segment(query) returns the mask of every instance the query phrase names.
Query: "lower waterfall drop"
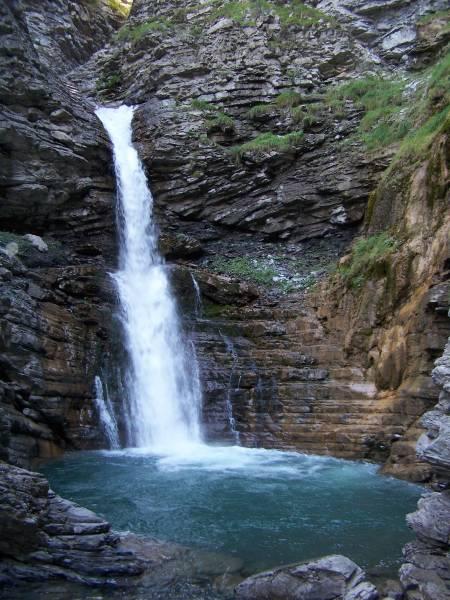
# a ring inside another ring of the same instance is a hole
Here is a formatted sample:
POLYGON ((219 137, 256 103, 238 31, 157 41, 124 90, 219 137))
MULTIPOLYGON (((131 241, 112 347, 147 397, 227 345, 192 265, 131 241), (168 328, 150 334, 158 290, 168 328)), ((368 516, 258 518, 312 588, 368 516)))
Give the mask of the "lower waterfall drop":
POLYGON ((196 360, 183 336, 164 263, 158 251, 156 230, 152 217, 153 200, 140 159, 132 143, 132 121, 134 109, 125 105, 118 108, 97 108, 96 114, 103 124, 113 144, 118 200, 118 222, 120 242, 120 269, 113 275, 121 302, 121 316, 129 358, 128 375, 128 409, 124 413, 130 422, 125 424, 128 434, 127 445, 150 448, 155 451, 172 452, 190 445, 202 443, 200 424, 201 396, 196 360))

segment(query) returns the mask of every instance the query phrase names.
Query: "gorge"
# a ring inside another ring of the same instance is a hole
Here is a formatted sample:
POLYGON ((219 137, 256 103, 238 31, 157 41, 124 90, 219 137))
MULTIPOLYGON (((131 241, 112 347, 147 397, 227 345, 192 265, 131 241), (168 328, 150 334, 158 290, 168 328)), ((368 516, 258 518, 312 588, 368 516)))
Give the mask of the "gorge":
POLYGON ((445 2, 158 2, 134 1, 128 18, 122 2, 7 0, 2 5, 1 154, 0 259, 1 263, 0 476, 0 577, 7 597, 48 590, 53 578, 61 598, 83 584, 133 589, 150 597, 327 598, 447 598, 449 594, 448 417, 448 206, 449 16, 445 2), (376 474, 376 466, 339 459, 374 461, 385 474, 428 484, 432 489, 408 520, 418 539, 405 545, 403 566, 395 580, 400 546, 410 539, 402 521, 422 490, 416 486, 376 474), (40 468, 56 491, 90 507, 128 534, 111 532, 108 521, 53 494, 43 476, 23 469, 40 468), (237 536, 239 544, 227 543, 244 524, 258 528, 258 519, 269 530, 269 538, 237 536), (376 550, 368 529, 384 522, 397 544, 384 540, 376 550), (95 109, 113 141, 120 208, 116 217, 111 148, 95 113, 95 109), (344 540, 365 539, 376 558, 352 555, 344 540), (362 520, 342 521, 343 508, 360 497, 362 520), (146 446, 148 450, 93 452, 108 447, 146 446), (370 569, 381 562, 390 565, 389 580, 370 569), (295 544, 317 538, 310 555, 295 544), (368 568, 378 592, 351 559, 368 568), (387 498, 398 508, 387 518, 387 498), (311 561, 276 569, 277 563, 311 561), (349 556, 316 557, 340 551, 349 556), (335 517, 327 497, 336 499, 335 517), (258 517, 257 502, 268 506, 258 517), (145 185, 148 174, 154 198, 145 185))

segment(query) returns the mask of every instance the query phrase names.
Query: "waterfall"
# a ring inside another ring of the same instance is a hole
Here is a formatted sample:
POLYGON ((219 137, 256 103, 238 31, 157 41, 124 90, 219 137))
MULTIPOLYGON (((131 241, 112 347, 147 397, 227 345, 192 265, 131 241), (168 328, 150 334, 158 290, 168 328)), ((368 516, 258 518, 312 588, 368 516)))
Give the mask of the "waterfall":
POLYGON ((201 396, 196 359, 182 333, 165 266, 158 251, 156 229, 152 219, 153 200, 140 159, 132 143, 132 129, 133 107, 123 106, 117 108, 99 108, 95 111, 108 133, 113 145, 117 185, 120 258, 119 270, 113 274, 121 305, 121 317, 129 359, 127 378, 128 385, 127 405, 124 415, 129 438, 128 444, 165 452, 201 441, 200 420, 201 396))
POLYGON ((96 376, 94 381, 95 391, 95 402, 97 407, 100 423, 104 433, 108 440, 111 449, 118 449, 120 446, 118 429, 112 405, 109 396, 107 387, 105 390, 100 376, 96 376))

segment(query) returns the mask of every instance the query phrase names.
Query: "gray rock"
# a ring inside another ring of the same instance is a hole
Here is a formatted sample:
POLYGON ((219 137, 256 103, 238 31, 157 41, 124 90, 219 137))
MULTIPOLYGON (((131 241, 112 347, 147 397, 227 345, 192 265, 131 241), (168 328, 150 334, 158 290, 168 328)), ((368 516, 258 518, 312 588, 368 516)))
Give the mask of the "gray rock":
POLYGON ((23 236, 23 237, 41 252, 47 252, 48 250, 48 246, 46 242, 39 236, 31 234, 27 234, 23 236))
POLYGON ((240 600, 372 600, 377 600, 378 594, 375 587, 365 579, 364 571, 348 558, 338 555, 332 555, 314 561, 282 567, 258 574, 248 578, 238 585, 235 591, 236 598, 240 600))

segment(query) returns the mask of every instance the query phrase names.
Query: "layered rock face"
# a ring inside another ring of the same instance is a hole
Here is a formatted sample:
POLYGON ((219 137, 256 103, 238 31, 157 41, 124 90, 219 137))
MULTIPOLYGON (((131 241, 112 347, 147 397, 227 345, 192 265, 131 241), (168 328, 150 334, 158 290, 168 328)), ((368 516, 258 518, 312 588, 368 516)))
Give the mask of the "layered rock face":
MULTIPOLYGON (((330 87, 370 68, 389 70, 391 64, 420 66, 433 59, 446 41, 445 27, 417 26, 418 17, 443 7, 442 2, 398 3, 318 3, 305 15, 286 16, 281 2, 275 10, 232 14, 224 3, 134 1, 128 22, 111 38, 118 21, 105 6, 58 4, 51 20, 45 18, 43 4, 15 3, 4 9, 12 38, 24 37, 22 60, 11 65, 11 72, 21 71, 14 99, 6 95, 7 134, 4 149, 10 168, 3 184, 7 200, 0 210, 1 228, 20 237, 5 237, 3 258, 8 291, 5 300, 3 457, 25 466, 33 456, 48 456, 64 447, 95 447, 104 443, 93 404, 93 378, 107 365, 118 366, 113 340, 121 341, 111 315, 115 297, 106 273, 115 260, 111 158, 92 111, 92 101, 123 101, 136 103, 135 139, 150 175, 163 253, 181 266, 174 270, 174 287, 181 302, 186 294, 194 306, 191 272, 197 279, 206 304, 203 316, 192 315, 205 395, 204 418, 208 437, 350 457, 386 460, 395 441, 389 468, 397 474, 422 479, 429 476, 429 467, 415 464, 414 442, 420 432, 416 419, 435 402, 436 393, 428 374, 449 333, 444 309, 446 268, 445 139, 421 167, 403 165, 391 182, 387 177, 378 187, 363 229, 368 235, 388 226, 407 239, 393 264, 356 293, 334 278, 312 294, 282 295, 210 272, 214 259, 282 253, 285 259, 300 257, 318 235, 334 260, 361 226, 368 199, 393 155, 389 151, 369 154, 354 134, 361 115, 351 102, 344 102, 338 114, 325 101, 330 87), (21 237, 28 232, 42 236, 50 249, 40 252, 21 237), (72 32, 68 43, 57 33, 63 25, 72 32), (25 100, 39 82, 41 99, 25 100), (58 56, 58 69, 50 68, 53 56, 58 56), (426 227, 417 232, 418 215, 426 227), (109 38, 111 42, 87 60, 109 38)), ((120 415, 121 386, 111 393, 120 415)))
POLYGON ((70 580, 93 584, 107 583, 108 578, 139 575, 143 572, 145 563, 123 544, 119 536, 110 532, 110 525, 92 512, 59 497, 49 490, 48 483, 41 475, 0 463, 0 487, 1 491, 0 526, 1 535, 0 552, 2 559, 0 563, 0 580, 5 583, 21 580, 43 580, 62 576, 70 580))
POLYGON ((449 454, 450 440, 449 420, 450 412, 449 396, 450 373, 450 341, 446 347, 443 355, 436 363, 436 367, 433 372, 433 379, 441 390, 438 403, 434 409, 423 416, 422 422, 427 431, 421 437, 417 446, 419 457, 432 465, 437 475, 438 484, 434 487, 443 490, 426 494, 419 502, 418 511, 408 515, 408 522, 417 536, 417 540, 408 544, 404 550, 405 561, 400 570, 400 577, 407 599, 431 600, 435 598, 444 599, 450 598, 450 495, 448 490, 450 482, 449 454))
POLYGON ((34 456, 49 456, 65 447, 101 444, 92 407, 92 379, 102 354, 110 320, 110 310, 106 307, 112 293, 104 271, 115 260, 114 201, 110 154, 102 131, 93 114, 93 107, 66 83, 65 73, 104 43, 117 25, 117 17, 101 3, 11 1, 1 3, 2 28, 0 44, 4 63, 0 83, 1 118, 0 235, 1 288, 0 317, 2 322, 0 392, 1 458, 26 466, 34 456))

